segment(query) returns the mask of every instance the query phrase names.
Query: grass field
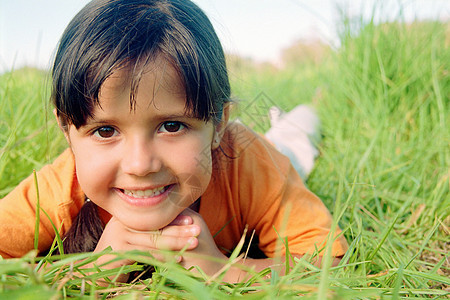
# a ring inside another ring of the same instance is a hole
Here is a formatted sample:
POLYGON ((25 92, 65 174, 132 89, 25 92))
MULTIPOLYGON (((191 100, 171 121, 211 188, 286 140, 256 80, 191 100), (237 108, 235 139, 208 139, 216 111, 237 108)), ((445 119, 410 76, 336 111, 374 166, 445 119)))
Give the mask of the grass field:
MULTIPOLYGON (((157 266, 153 278, 133 283, 132 287, 114 284, 104 289, 92 283, 97 278, 112 274, 100 272, 85 278, 78 278, 73 271, 83 266, 82 258, 96 259, 84 254, 68 256, 54 263, 51 258, 37 259, 31 255, 21 259, 0 261, 0 298, 43 299, 71 297, 100 298, 116 295, 126 299, 145 297, 153 299, 168 298, 209 299, 213 298, 278 299, 298 297, 317 299, 357 299, 450 298, 450 267, 448 254, 450 249, 450 221, 449 170, 450 152, 449 113, 450 77, 449 24, 431 22, 412 24, 393 23, 380 25, 366 24, 356 33, 349 24, 343 24, 340 49, 318 48, 303 52, 308 47, 300 47, 286 55, 284 67, 280 68, 235 58, 229 59, 230 75, 234 96, 240 103, 236 113, 248 125, 261 133, 268 127, 266 122, 256 122, 249 112, 254 109, 263 118, 267 104, 276 103, 286 111, 301 103, 310 103, 318 109, 322 122, 322 139, 317 164, 307 183, 310 189, 321 197, 344 232, 351 247, 338 267, 330 267, 328 259, 321 270, 304 261, 299 261, 289 274, 266 280, 257 273, 247 283, 225 284, 218 279, 207 283, 173 264, 164 265, 138 252, 125 254, 129 258, 157 266)), ((0 197, 4 196, 26 176, 50 161, 67 146, 57 128, 47 101, 49 94, 47 74, 33 69, 23 69, 0 76, 0 197)))

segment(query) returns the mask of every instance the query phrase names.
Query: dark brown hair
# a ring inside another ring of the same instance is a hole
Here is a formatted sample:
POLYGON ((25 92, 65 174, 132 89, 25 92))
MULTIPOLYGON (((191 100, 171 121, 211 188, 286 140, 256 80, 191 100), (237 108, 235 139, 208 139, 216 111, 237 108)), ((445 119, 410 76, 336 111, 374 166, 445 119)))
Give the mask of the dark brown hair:
MULTIPOLYGON (((89 200, 85 202, 76 218, 74 219, 73 224, 65 235, 63 242, 63 247, 64 253, 73 253, 90 252, 94 251, 97 244, 103 232, 103 225, 98 214, 96 205, 89 200)), ((59 254, 59 250, 58 252, 55 254, 59 254)))
MULTIPOLYGON (((187 0, 94 0, 86 5, 71 21, 63 34, 58 47, 52 71, 52 99, 62 126, 73 125, 77 128, 85 125, 95 106, 99 104, 98 94, 103 83, 114 71, 127 67, 131 70, 130 110, 134 105, 135 97, 141 75, 147 64, 162 56, 176 69, 184 85, 186 97, 186 110, 201 120, 219 122, 222 114, 223 106, 230 98, 230 88, 223 50, 211 23, 199 7, 187 0)), ((85 218, 98 218, 95 204, 87 202, 87 209, 83 208, 73 226, 66 236, 65 252, 91 251, 91 247, 80 247, 79 243, 88 245, 93 238, 86 235, 99 233, 80 223, 93 221, 85 218)))

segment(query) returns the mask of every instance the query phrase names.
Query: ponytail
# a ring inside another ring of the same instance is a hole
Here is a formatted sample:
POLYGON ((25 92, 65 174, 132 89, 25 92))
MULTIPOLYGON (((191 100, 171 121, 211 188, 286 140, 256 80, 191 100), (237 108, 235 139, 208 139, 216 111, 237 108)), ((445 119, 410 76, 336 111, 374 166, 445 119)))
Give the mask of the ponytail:
POLYGON ((74 221, 72 225, 64 237, 63 243, 64 253, 68 254, 73 253, 90 252, 94 251, 103 231, 103 227, 102 222, 98 214, 97 206, 91 201, 87 199, 74 221))

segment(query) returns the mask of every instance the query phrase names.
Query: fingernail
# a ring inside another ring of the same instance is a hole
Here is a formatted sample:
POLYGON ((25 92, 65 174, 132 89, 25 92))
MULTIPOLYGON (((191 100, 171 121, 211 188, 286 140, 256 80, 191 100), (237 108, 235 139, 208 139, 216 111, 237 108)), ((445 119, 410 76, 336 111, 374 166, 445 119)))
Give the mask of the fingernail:
POLYGON ((179 263, 182 261, 182 256, 178 255, 176 255, 175 258, 176 262, 179 263))
POLYGON ((194 237, 192 237, 188 239, 188 244, 192 245, 193 244, 196 242, 196 238, 194 237))
POLYGON ((195 236, 198 236, 200 233, 200 227, 198 226, 192 226, 190 229, 190 233, 195 236))

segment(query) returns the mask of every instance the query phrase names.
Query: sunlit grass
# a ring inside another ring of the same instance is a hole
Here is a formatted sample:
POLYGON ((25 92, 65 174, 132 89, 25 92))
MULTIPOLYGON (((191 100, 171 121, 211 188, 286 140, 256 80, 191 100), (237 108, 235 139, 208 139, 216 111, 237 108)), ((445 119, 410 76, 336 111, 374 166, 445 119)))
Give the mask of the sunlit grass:
POLYGON ((43 72, 38 70, 25 68, 14 72, 6 73, 0 76, 0 198, 5 195, 25 177, 31 174, 33 169, 39 169, 57 155, 66 145, 58 131, 49 102, 48 76, 43 72))
POLYGON ((449 179, 449 132, 448 128, 450 87, 448 62, 450 58, 446 25, 432 22, 408 25, 395 23, 378 26, 367 24, 358 36, 351 36, 350 32, 342 32, 342 47, 318 64, 287 65, 283 70, 254 69, 251 77, 246 70, 244 84, 240 84, 241 78, 234 78, 244 99, 263 91, 271 98, 265 102, 277 103, 287 111, 299 103, 311 103, 321 115, 323 140, 320 145, 321 155, 308 182, 309 188, 319 195, 335 214, 345 209, 340 224, 352 246, 344 262, 355 263, 338 272, 339 276, 348 277, 349 287, 362 289, 375 288, 381 294, 391 294, 395 297, 426 295, 421 289, 437 288, 448 289, 449 261, 448 263, 450 212, 449 179))
MULTIPOLYGON (((309 103, 317 109, 322 121, 322 140, 319 145, 321 153, 307 184, 326 204, 343 230, 351 247, 338 266, 319 270, 306 259, 299 260, 288 275, 266 279, 269 270, 259 274, 253 272, 251 280, 237 284, 220 283, 220 278, 210 281, 199 273, 187 272, 174 263, 163 264, 139 251, 116 255, 156 266, 154 277, 129 284, 110 283, 108 287, 97 286, 96 280, 122 272, 143 269, 142 264, 114 270, 89 272, 86 265, 100 255, 83 254, 37 259, 32 255, 19 259, 0 261, 0 296, 43 298, 60 297, 104 297, 111 295, 134 299, 141 295, 151 298, 224 299, 237 297, 277 299, 301 296, 314 299, 319 296, 337 299, 356 299, 449 298, 449 254, 450 203, 449 192, 449 105, 450 85, 449 74, 448 25, 432 22, 408 25, 396 23, 381 25, 366 24, 357 36, 345 26, 341 36, 342 46, 318 60, 287 61, 282 69, 245 62, 231 64, 230 74, 235 98, 241 99, 238 114, 244 122, 261 132, 268 128, 268 122, 257 123, 248 110, 257 109, 258 113, 265 113, 268 104, 276 104, 287 111, 300 103, 309 103), (84 271, 92 275, 82 277, 84 271)), ((25 69, 0 76, 0 197, 4 196, 26 176, 50 161, 67 146, 56 125, 48 101, 48 76, 40 71, 25 69)))

